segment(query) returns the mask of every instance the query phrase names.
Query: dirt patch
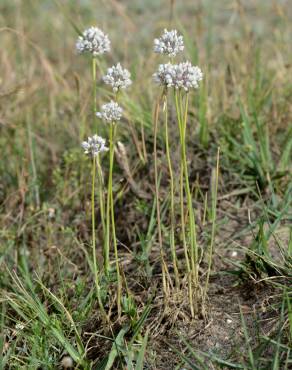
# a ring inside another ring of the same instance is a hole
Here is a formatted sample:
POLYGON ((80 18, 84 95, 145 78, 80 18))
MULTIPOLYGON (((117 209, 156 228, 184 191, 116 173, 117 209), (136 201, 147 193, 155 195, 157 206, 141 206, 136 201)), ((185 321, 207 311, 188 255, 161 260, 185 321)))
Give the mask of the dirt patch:
MULTIPOLYGON (((251 338, 256 342, 257 330, 268 331, 269 323, 274 320, 272 312, 268 310, 269 302, 272 292, 271 288, 252 286, 235 286, 238 280, 219 274, 212 279, 208 299, 208 317, 205 318, 199 317, 192 321, 183 322, 182 319, 169 329, 158 335, 154 331, 154 337, 150 342, 150 346, 148 352, 148 369, 162 369, 169 370, 174 369, 181 363, 181 359, 170 346, 172 346, 182 353, 186 352, 186 346, 182 338, 186 340, 194 351, 202 351, 208 354, 214 355, 224 360, 237 360, 242 356, 241 351, 244 351, 245 345, 242 322, 240 311, 240 306, 251 338), (256 326, 260 317, 264 319, 260 329, 256 326)), ((196 362, 193 356, 194 364, 196 362)))

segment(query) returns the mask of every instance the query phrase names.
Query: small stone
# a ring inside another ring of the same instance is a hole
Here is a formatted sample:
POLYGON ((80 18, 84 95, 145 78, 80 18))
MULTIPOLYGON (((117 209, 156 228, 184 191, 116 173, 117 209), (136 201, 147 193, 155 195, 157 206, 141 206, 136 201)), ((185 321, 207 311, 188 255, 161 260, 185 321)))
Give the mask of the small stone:
POLYGON ((64 369, 68 369, 73 368, 74 365, 73 360, 69 355, 67 355, 63 357, 61 361, 61 365, 64 369))

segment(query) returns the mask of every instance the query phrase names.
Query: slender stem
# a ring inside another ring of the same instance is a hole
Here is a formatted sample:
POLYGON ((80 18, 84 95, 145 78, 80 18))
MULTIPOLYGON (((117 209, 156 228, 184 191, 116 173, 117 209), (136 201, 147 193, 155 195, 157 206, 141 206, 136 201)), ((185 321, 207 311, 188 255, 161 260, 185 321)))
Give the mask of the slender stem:
MULTIPOLYGON (((112 178, 114 154, 114 149, 113 136, 115 128, 115 123, 111 123, 109 129, 109 141, 110 149, 109 147, 110 163, 109 174, 108 178, 107 199, 106 209, 105 230, 105 239, 103 255, 104 259, 104 269, 107 276, 109 275, 110 263, 109 259, 110 247, 110 236, 111 214, 111 202, 112 182, 112 178)), ((118 98, 118 92, 115 96, 115 102, 118 98)))
POLYGON ((97 269, 96 250, 96 244, 95 225, 95 187, 96 167, 96 156, 93 157, 92 170, 92 183, 91 202, 91 206, 92 226, 92 246, 93 258, 94 268, 95 278, 96 280, 97 273, 97 269))
MULTIPOLYGON (((183 176, 183 172, 182 153, 181 155, 180 176, 180 199, 181 217, 181 221, 182 235, 184 250, 186 262, 187 271, 189 274, 191 270, 190 268, 190 264, 188 254, 186 239, 185 227, 184 212, 184 194, 183 187, 184 183, 183 176)), ((178 101, 178 95, 176 91, 175 93, 175 97, 176 109, 179 127, 180 139, 181 144, 182 142, 181 117, 181 114, 178 101)))
POLYGON ((110 182, 108 197, 110 197, 110 204, 112 231, 112 235, 114 248, 116 268, 117 279, 118 287, 117 294, 117 298, 118 316, 121 317, 121 300, 122 286, 120 270, 119 265, 119 261, 117 243, 115 227, 114 207, 114 203, 112 187, 112 176, 113 172, 114 154, 115 139, 116 129, 116 124, 113 122, 110 126, 110 135, 109 139, 110 143, 110 153, 109 184, 110 182))
POLYGON ((188 94, 186 94, 185 103, 185 107, 183 119, 182 124, 182 151, 184 172, 185 182, 185 187, 186 191, 188 208, 189 218, 190 245, 191 268, 192 270, 193 278, 195 286, 196 306, 198 302, 197 303, 198 277, 198 250, 196 234, 196 229, 194 212, 192 202, 192 196, 190 188, 188 172, 186 152, 186 129, 188 109, 188 94))
MULTIPOLYGON (((99 269, 97 263, 96 251, 95 216, 95 189, 96 167, 98 170, 98 186, 99 196, 100 210, 102 222, 103 230, 103 238, 105 234, 104 217, 104 199, 103 188, 102 173, 98 156, 94 156, 92 166, 92 191, 91 198, 92 220, 92 242, 93 264, 95 278, 95 282, 97 293, 97 297, 102 316, 108 322, 107 316, 102 302, 100 291, 99 280, 99 269)), ((96 70, 96 65, 97 59, 92 57, 92 69, 93 91, 93 110, 94 116, 96 112, 97 102, 97 95, 96 70)))
POLYGON ((104 190, 103 192, 104 187, 104 183, 102 170, 99 157, 97 157, 96 162, 98 178, 98 185, 99 199, 100 213, 102 226, 103 238, 103 242, 105 239, 106 229, 105 218, 105 214, 104 195, 104 190))
POLYGON ((160 211, 159 188, 158 170, 157 155, 157 137, 158 125, 159 109, 161 98, 159 97, 156 102, 154 116, 154 146, 153 150, 154 156, 154 160, 155 182, 155 186, 156 208, 156 212, 158 232, 159 245, 162 269, 162 276, 164 295, 165 300, 168 295, 167 290, 166 275, 167 267, 164 258, 163 246, 162 235, 161 224, 160 211))
POLYGON ((108 179, 107 195, 106 216, 106 235, 104 247, 104 267, 105 273, 108 277, 109 273, 109 262, 110 242, 110 223, 111 225, 110 219, 111 201, 112 181, 112 177, 113 155, 112 138, 113 134, 113 127, 110 123, 109 136, 110 165, 108 179))
MULTIPOLYGON (((181 223, 183 243, 186 262, 187 270, 189 295, 190 307, 192 317, 194 317, 194 312, 193 291, 192 287, 193 283, 192 278, 192 270, 189 258, 189 254, 186 239, 186 232, 184 210, 184 179, 187 173, 185 170, 185 136, 184 123, 186 116, 186 114, 183 115, 182 106, 182 98, 181 93, 176 91, 175 94, 175 99, 176 109, 179 127, 180 140, 181 150, 180 177, 180 197, 181 219, 181 223)), ((192 259, 192 251, 190 254, 191 261, 192 259)))
POLYGON ((101 297, 100 293, 99 278, 99 271, 97 263, 96 250, 96 246, 95 225, 95 189, 96 167, 96 156, 93 157, 92 168, 92 184, 91 201, 91 205, 92 227, 92 246, 93 260, 94 276, 99 306, 104 317, 106 317, 105 311, 103 306, 101 297))
POLYGON ((164 98, 164 102, 165 124, 165 136, 166 152, 170 181, 170 193, 171 201, 170 208, 171 220, 170 241, 170 245, 173 263, 174 273, 175 277, 175 281, 177 288, 179 285, 179 276, 177 264, 177 260, 175 244, 174 230, 175 224, 174 200, 174 179, 171 160, 169 143, 168 120, 168 104, 167 93, 165 93, 164 98))
POLYGON ((96 58, 93 57, 92 60, 92 69, 93 87, 93 111, 95 115, 97 108, 97 85, 96 70, 97 62, 96 58))
MULTIPOLYGON (((98 170, 99 190, 99 196, 100 212, 102 224, 103 238, 104 240, 105 236, 105 229, 104 208, 104 203, 103 184, 103 180, 99 157, 97 157, 96 163, 98 170)), ((93 112, 95 116, 95 114, 97 110, 97 73, 98 59, 94 57, 92 59, 92 69, 93 91, 93 112)))

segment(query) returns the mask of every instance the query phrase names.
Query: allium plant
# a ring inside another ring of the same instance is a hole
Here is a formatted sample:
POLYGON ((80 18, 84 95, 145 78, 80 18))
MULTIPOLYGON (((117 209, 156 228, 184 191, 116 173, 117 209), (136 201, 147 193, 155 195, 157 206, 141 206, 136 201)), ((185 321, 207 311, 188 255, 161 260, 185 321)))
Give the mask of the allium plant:
POLYGON ((110 240, 112 239, 114 247, 118 288, 117 296, 118 314, 121 315, 121 293, 122 289, 120 272, 118 258, 118 253, 116 236, 115 225, 114 209, 113 186, 113 174, 114 152, 117 122, 121 119, 123 110, 118 104, 117 102, 112 101, 104 105, 103 104, 101 111, 96 114, 96 115, 109 125, 109 154, 110 158, 109 169, 107 193, 106 213, 105 218, 106 226, 105 231, 104 250, 103 254, 104 260, 104 268, 106 275, 109 275, 110 269, 110 240))
POLYGON ((110 270, 110 261, 109 257, 111 240, 112 240, 114 248, 117 279, 118 288, 117 293, 117 304, 119 317, 121 313, 121 304, 122 282, 120 273, 118 253, 115 225, 114 207, 113 188, 113 176, 114 154, 117 124, 122 119, 123 110, 118 103, 118 92, 127 88, 132 84, 128 70, 122 68, 120 62, 117 65, 112 67, 107 70, 107 74, 103 77, 103 81, 107 84, 111 86, 115 94, 113 100, 106 104, 102 105, 101 111, 96 113, 97 117, 107 124, 109 131, 109 154, 110 158, 108 182, 106 212, 106 221, 104 247, 104 267, 106 275, 108 275, 110 270))
POLYGON ((184 47, 183 36, 178 34, 177 30, 173 30, 169 31, 165 29, 162 35, 158 38, 154 40, 154 52, 157 53, 166 55, 170 57, 175 57, 176 55, 184 50, 184 47))
POLYGON ((96 113, 96 116, 100 118, 107 123, 115 123, 120 120, 122 116, 123 110, 119 105, 117 102, 111 101, 109 103, 102 105, 101 110, 101 111, 96 113))
POLYGON ((76 49, 80 54, 84 53, 88 53, 95 57, 110 51, 110 41, 108 36, 103 31, 96 27, 90 27, 83 32, 78 38, 76 44, 76 49))
MULTIPOLYGON (((188 111, 189 92, 193 89, 197 89, 203 77, 201 69, 187 61, 182 63, 176 64, 169 63, 159 65, 158 69, 153 76, 154 81, 160 85, 163 89, 162 96, 158 102, 163 100, 165 121, 165 131, 166 153, 168 164, 170 180, 170 184, 171 202, 170 206, 171 224, 170 243, 176 283, 179 279, 177 266, 177 262, 174 233, 174 195, 175 187, 171 160, 168 127, 168 92, 170 88, 174 92, 176 109, 180 139, 181 153, 180 176, 180 198, 181 228, 186 264, 188 283, 190 307, 192 316, 197 312, 199 282, 198 281, 198 247, 196 237, 196 230, 195 217, 192 202, 192 196, 189 181, 186 153, 186 130, 188 111), (184 201, 184 192, 187 196, 188 220, 188 225, 186 225, 184 201)), ((154 39, 154 51, 161 54, 164 54, 172 58, 184 49, 182 36, 178 36, 177 31, 170 31, 164 30, 163 35, 158 39, 154 39)), ((158 177, 157 168, 155 170, 156 183, 157 215, 159 212, 158 177)), ((155 116, 154 130, 157 132, 158 116, 158 112, 155 116)), ((161 229, 160 231, 160 249, 162 247, 161 229)), ((154 142, 154 155, 156 151, 156 143, 154 142)), ((156 135, 154 135, 154 141, 156 140, 156 135)))
MULTIPOLYGON (((90 155, 92 158, 92 182, 91 205, 92 227, 92 239, 93 261, 94 274, 98 300, 103 317, 106 317, 106 315, 100 293, 99 278, 99 269, 97 264, 96 255, 95 219, 95 188, 96 168, 98 175, 99 202, 100 208, 100 214, 102 223, 103 235, 105 235, 105 221, 104 202, 103 179, 99 156, 102 152, 106 152, 108 149, 105 144, 105 140, 98 135, 94 135, 88 138, 88 140, 83 142, 82 146, 86 154, 90 155)), ((96 79, 97 57, 105 53, 110 51, 110 41, 107 35, 103 31, 96 27, 90 27, 83 32, 77 39, 76 46, 78 53, 83 54, 87 54, 91 55, 93 87, 93 111, 96 112, 96 104, 97 90, 96 79)))
POLYGON ((92 238, 94 267, 95 271, 95 278, 101 310, 103 308, 99 293, 98 270, 96 259, 95 240, 95 211, 94 202, 95 172, 97 166, 99 179, 99 189, 100 211, 102 223, 104 243, 103 248, 104 270, 107 277, 110 271, 110 245, 112 240, 114 248, 118 288, 117 301, 118 311, 119 317, 121 313, 121 296, 122 286, 118 258, 118 254, 115 227, 114 209, 113 188, 113 173, 114 153, 116 130, 116 125, 120 120, 122 116, 123 110, 119 105, 117 101, 119 91, 128 88, 131 84, 130 74, 127 69, 123 69, 120 63, 108 69, 106 75, 102 78, 106 84, 111 86, 115 94, 115 99, 106 104, 102 105, 100 112, 97 112, 96 102, 97 94, 97 57, 110 50, 110 41, 107 35, 94 26, 82 32, 84 33, 77 40, 76 47, 79 53, 89 53, 92 57, 93 100, 93 105, 95 116, 99 118, 109 126, 109 155, 110 158, 107 193, 106 210, 105 212, 101 167, 99 161, 99 154, 108 150, 105 144, 105 140, 96 135, 81 143, 85 153, 91 155, 93 159, 92 184, 92 224, 93 234, 92 238))
POLYGON ((88 154, 92 156, 93 157, 95 157, 100 153, 108 151, 108 149, 105 145, 106 141, 101 137, 97 135, 93 135, 92 137, 88 137, 88 139, 87 141, 83 141, 81 145, 84 150, 85 154, 88 154))
POLYGON ((199 83, 203 78, 203 74, 201 70, 198 66, 193 66, 189 61, 177 64, 176 63, 173 67, 172 80, 173 87, 177 90, 182 89, 186 92, 189 92, 190 89, 196 89, 199 87, 199 83))
POLYGON ((153 75, 154 81, 160 85, 168 88, 173 87, 177 90, 183 89, 185 92, 189 92, 190 89, 195 89, 199 87, 199 82, 203 79, 203 75, 201 70, 198 66, 194 66, 189 62, 182 62, 184 63, 174 64, 169 63, 165 64, 160 64, 157 71, 153 75))
POLYGON ((115 66, 113 66, 107 70, 107 73, 103 78, 104 83, 111 86, 114 92, 117 93, 119 90, 128 88, 132 83, 130 76, 130 72, 126 69, 122 68, 121 64, 119 63, 115 66))
POLYGON ((91 27, 83 31, 82 35, 79 36, 76 42, 76 49, 79 54, 89 54, 92 58, 92 68, 93 90, 93 108, 94 114, 96 111, 97 87, 97 68, 98 62, 97 58, 103 54, 109 52, 111 48, 111 43, 109 38, 107 34, 105 34, 102 30, 97 27, 91 27))
POLYGON ((160 64, 157 71, 153 75, 153 80, 158 84, 162 86, 162 87, 169 88, 173 87, 173 79, 174 71, 173 64, 169 63, 165 64, 160 64))
POLYGON ((186 153, 186 131, 188 114, 189 94, 190 90, 199 88, 199 83, 202 79, 203 75, 199 67, 192 66, 190 62, 185 62, 174 66, 174 77, 173 84, 175 92, 175 105, 179 128, 181 152, 180 181, 181 216, 182 232, 182 237, 185 251, 185 255, 189 279, 189 294, 192 317, 198 309, 199 293, 199 278, 198 271, 199 257, 196 230, 195 214, 193 208, 192 195, 190 186, 186 153), (185 191, 187 197, 188 219, 188 230, 185 220, 185 211, 183 201, 185 191), (193 287, 194 289, 194 301, 193 298, 193 287), (189 246, 187 241, 187 240, 189 240, 189 246))
MULTIPOLYGON (((98 159, 100 154, 108 151, 105 139, 97 135, 93 135, 92 137, 88 137, 88 141, 83 141, 81 145, 84 150, 84 153, 88 155, 92 158, 92 179, 91 202, 91 210, 92 232, 92 245, 93 261, 93 265, 95 281, 97 292, 97 296, 100 308, 103 315, 106 316, 103 305, 100 292, 99 277, 99 269, 97 264, 96 249, 96 242, 95 219, 95 184, 96 172, 97 164, 99 163, 98 159)), ((102 214, 103 209, 101 197, 103 197, 102 189, 102 185, 103 184, 99 183, 99 187, 100 191, 99 196, 100 196, 101 212, 102 214)))
MULTIPOLYGON (((156 72, 153 76, 154 81, 163 87, 162 97, 157 100, 154 118, 154 150, 155 183, 156 205, 156 212, 158 227, 158 234, 160 250, 162 274, 164 293, 167 297, 168 292, 166 276, 169 276, 167 266, 165 262, 162 238, 162 234, 160 214, 160 205, 158 172, 157 155, 157 137, 158 125, 159 107, 161 100, 164 100, 165 123, 166 143, 166 155, 167 155, 170 180, 171 206, 170 204, 171 222, 170 244, 176 285, 179 286, 179 278, 177 264, 177 259, 175 247, 174 230, 175 226, 174 213, 174 181, 170 153, 168 134, 168 113, 167 92, 173 85, 173 77, 174 73, 173 68, 173 64, 168 63, 166 64, 161 64, 156 72)), ((167 55, 171 60, 184 49, 183 37, 178 34, 176 30, 168 31, 166 28, 160 38, 154 40, 154 52, 161 54, 167 55)))

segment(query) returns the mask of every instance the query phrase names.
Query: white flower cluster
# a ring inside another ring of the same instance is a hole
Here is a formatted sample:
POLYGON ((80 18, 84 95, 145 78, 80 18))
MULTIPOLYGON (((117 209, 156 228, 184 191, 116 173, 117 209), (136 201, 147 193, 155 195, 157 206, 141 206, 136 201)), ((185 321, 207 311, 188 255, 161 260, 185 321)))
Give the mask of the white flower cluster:
POLYGON ((105 139, 97 135, 93 135, 92 137, 88 137, 88 140, 83 142, 82 143, 81 145, 84 150, 85 154, 89 154, 93 156, 97 156, 99 153, 107 151, 109 149, 105 146, 106 142, 105 139))
POLYGON ((97 112, 96 115, 98 117, 109 123, 113 123, 118 121, 120 120, 122 116, 123 110, 116 102, 112 101, 111 102, 106 104, 102 105, 101 112, 97 112))
POLYGON ((106 52, 110 51, 110 41, 107 35, 97 27, 90 27, 83 32, 82 36, 79 36, 76 44, 76 48, 79 53, 91 53, 95 57, 106 52))
POLYGON ((198 66, 194 66, 189 62, 185 62, 174 65, 173 74, 173 86, 177 89, 181 89, 181 88, 188 92, 191 89, 195 89, 199 87, 199 83, 203 78, 203 74, 201 70, 198 66))
POLYGON ((169 31, 166 28, 160 38, 154 40, 154 52, 167 55, 170 57, 174 57, 179 53, 184 50, 184 46, 183 37, 182 35, 178 35, 177 30, 173 30, 169 31))
POLYGON ((104 83, 108 85, 112 86, 114 92, 116 92, 120 89, 125 89, 131 85, 132 84, 130 72, 126 69, 122 68, 121 64, 119 62, 117 65, 113 66, 110 68, 108 68, 107 73, 103 78, 104 83))
POLYGON ((153 78, 155 82, 163 86, 168 87, 172 87, 173 85, 173 64, 169 63, 165 64, 160 64, 156 73, 153 74, 153 78))
POLYGON ((173 87, 176 89, 184 89, 187 93, 190 89, 199 87, 199 82, 203 79, 203 74, 200 68, 196 66, 194 66, 189 62, 184 62, 177 64, 163 64, 159 65, 158 71, 153 75, 154 81, 163 86, 168 87, 173 87))

